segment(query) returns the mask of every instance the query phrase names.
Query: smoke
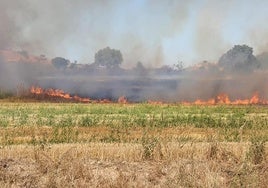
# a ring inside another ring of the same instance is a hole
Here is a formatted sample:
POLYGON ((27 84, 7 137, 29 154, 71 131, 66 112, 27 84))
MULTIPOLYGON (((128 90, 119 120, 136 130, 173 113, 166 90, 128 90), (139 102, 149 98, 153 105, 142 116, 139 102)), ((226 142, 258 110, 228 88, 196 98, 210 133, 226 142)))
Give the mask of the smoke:
POLYGON ((0 25, 0 49, 7 48, 12 46, 12 43, 14 39, 14 34, 17 29, 15 24, 12 19, 8 14, 8 8, 7 8, 9 4, 7 2, 3 1, 1 1, 0 4, 0 20, 1 18, 0 25))
MULTIPOLYGON (((18 0, 8 1, 1 1, 1 48, 8 48, 23 49, 35 54, 46 54, 51 57, 60 56, 70 59, 77 59, 89 63, 89 58, 93 58, 96 51, 106 46, 110 46, 120 49, 124 49, 126 60, 126 64, 132 64, 139 60, 153 64, 160 59, 154 57, 159 55, 159 49, 162 49, 162 41, 164 37, 170 37, 179 34, 187 17, 190 2, 174 1, 153 1, 145 1, 142 3, 134 2, 128 2, 120 0, 114 1, 93 1, 79 0, 74 2, 69 0, 43 1, 26 0, 22 2, 18 0)), ((160 58, 161 62, 156 62, 156 64, 163 64, 164 59, 160 58)))
POLYGON ((223 37, 222 29, 223 30, 226 17, 227 17, 228 11, 232 5, 231 1, 209 1, 203 4, 200 9, 199 15, 197 19, 196 30, 195 41, 195 45, 198 56, 204 59, 209 60, 213 60, 215 57, 215 55, 219 57, 222 53, 226 47, 228 47, 223 37))
POLYGON ((70 0, 50 0, 44 1, 26 0, 22 1, 18 0, 1 0, 0 5, 0 48, 23 49, 35 54, 45 54, 52 58, 58 56, 85 63, 93 62, 95 52, 107 46, 122 50, 125 61, 125 67, 132 67, 138 61, 144 62, 149 65, 155 65, 172 64, 179 59, 184 61, 188 64, 195 60, 209 60, 216 61, 222 53, 235 44, 240 43, 246 43, 255 47, 256 52, 260 53, 267 49, 267 41, 263 40, 267 35, 267 28, 264 23, 268 18, 268 14, 264 9, 268 7, 265 1, 256 3, 248 1, 244 2, 238 1, 192 1, 172 0, 162 1, 158 0, 132 1, 117 0, 113 1, 78 0, 74 2, 70 0), (160 52, 162 57, 158 57, 160 52), (170 41, 167 45, 166 40, 170 41))
MULTIPOLYGON (((216 62, 222 54, 236 44, 248 44, 256 49, 256 54, 267 50, 268 27, 266 23, 268 19, 267 9, 268 3, 264 1, 256 3, 249 1, 218 1, 204 0, 198 1, 168 0, 164 1, 160 0, 129 1, 121 0, 110 1, 106 0, 48 0, 44 1, 28 0, 0 0, 0 50, 6 49, 15 50, 25 50, 32 54, 45 54, 49 57, 64 57, 72 62, 77 59, 79 63, 93 63, 95 53, 99 50, 108 46, 121 51, 124 59, 122 68, 133 68, 139 60, 145 67, 154 68, 167 64, 172 65, 180 60, 187 66, 194 60, 199 62, 205 60, 216 62)), ((125 95, 134 100, 154 99, 175 101, 180 100, 193 100, 197 98, 208 99, 222 92, 229 93, 233 98, 240 97, 247 97, 257 90, 264 96, 267 96, 265 74, 255 73, 251 75, 221 75, 221 71, 203 70, 185 72, 163 78, 158 74, 150 72, 140 79, 138 75, 131 77, 126 73, 113 79, 89 76, 80 80, 71 79, 66 73, 58 72, 48 66, 5 62, 0 59, 0 87, 16 88, 18 84, 23 83, 27 86, 34 84, 39 84, 44 87, 60 88, 72 93, 80 94, 85 96, 110 97, 115 98, 121 95, 125 95)))
POLYGON ((16 66, 12 66, 8 65, 0 56, 0 88, 1 90, 14 91, 16 87, 20 82, 19 79, 19 75, 17 73, 18 67, 16 66))

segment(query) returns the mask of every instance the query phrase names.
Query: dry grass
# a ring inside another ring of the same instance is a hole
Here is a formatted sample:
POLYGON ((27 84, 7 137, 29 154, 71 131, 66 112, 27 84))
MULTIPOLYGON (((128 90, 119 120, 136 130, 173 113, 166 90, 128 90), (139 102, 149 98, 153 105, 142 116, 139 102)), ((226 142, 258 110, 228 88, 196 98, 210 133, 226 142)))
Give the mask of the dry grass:
POLYGON ((254 135, 260 137, 267 137, 268 133, 268 129, 264 130, 245 130, 242 132, 230 129, 230 133, 225 133, 220 129, 186 127, 144 128, 141 127, 113 128, 107 126, 87 127, 63 127, 41 126, 14 126, 12 127, 0 127, 0 145, 7 145, 30 144, 37 145, 35 144, 64 143, 88 143, 92 142, 115 143, 113 142, 122 143, 141 143, 145 137, 145 139, 155 138, 159 141, 164 142, 199 142, 224 141, 228 138, 238 137, 238 141, 250 140, 254 135))
POLYGON ((160 143, 154 149, 151 159, 144 159, 144 147, 140 144, 107 144, 101 143, 79 144, 59 144, 35 146, 8 146, 0 150, 0 186, 3 187, 179 187, 246 187, 265 187, 268 183, 268 173, 267 156, 257 163, 253 163, 248 157, 252 146, 250 143, 211 143, 189 143, 182 145, 178 143, 160 143))
POLYGON ((267 141, 268 109, 264 106, 192 106, 133 104, 129 105, 111 104, 92 104, 88 105, 80 104, 1 102, 0 113, 0 187, 268 187, 268 148, 267 141))

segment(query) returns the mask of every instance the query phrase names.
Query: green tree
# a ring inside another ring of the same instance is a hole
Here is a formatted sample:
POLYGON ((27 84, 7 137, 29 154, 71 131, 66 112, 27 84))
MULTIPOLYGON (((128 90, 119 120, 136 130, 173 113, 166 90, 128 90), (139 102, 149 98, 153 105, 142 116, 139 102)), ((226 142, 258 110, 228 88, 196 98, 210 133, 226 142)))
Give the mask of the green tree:
POLYGON ((260 67, 260 64, 256 58, 253 54, 253 49, 250 47, 246 45, 235 45, 233 48, 228 51, 223 55, 221 57, 219 60, 219 66, 225 68, 223 69, 229 71, 248 72, 260 67))
POLYGON ((175 70, 182 71, 184 69, 184 65, 182 61, 178 61, 176 65, 175 63, 173 66, 175 70))
POLYGON ((118 68, 121 63, 122 63, 123 59, 122 55, 120 51, 120 50, 111 49, 110 47, 106 47, 106 48, 99 50, 95 55, 95 63, 98 65, 103 66, 110 69, 117 68, 118 68))
POLYGON ((64 58, 60 57, 55 57, 57 58, 53 58, 52 61, 51 61, 55 68, 56 67, 58 69, 65 70, 68 65, 70 62, 70 61, 64 58))

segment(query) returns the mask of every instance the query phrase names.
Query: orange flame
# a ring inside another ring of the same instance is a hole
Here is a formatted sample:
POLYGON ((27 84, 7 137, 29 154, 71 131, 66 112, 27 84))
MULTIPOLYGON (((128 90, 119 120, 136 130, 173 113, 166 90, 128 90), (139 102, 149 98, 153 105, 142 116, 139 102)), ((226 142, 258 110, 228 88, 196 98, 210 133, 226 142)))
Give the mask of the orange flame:
MULTIPOLYGON (((227 94, 223 93, 220 94, 213 98, 206 100, 204 100, 198 99, 192 102, 186 101, 180 102, 181 104, 188 105, 214 105, 218 104, 237 105, 242 105, 259 104, 263 104, 268 105, 268 100, 261 99, 256 91, 250 99, 241 99, 231 100, 227 94)), ((91 103, 112 103, 112 101, 108 99, 96 100, 92 100, 89 98, 83 98, 76 95, 72 96, 68 93, 64 92, 63 90, 57 89, 44 89, 40 87, 34 87, 34 86, 30 88, 30 93, 37 96, 41 96, 50 98, 54 98, 58 99, 58 98, 70 101, 73 101, 87 103, 93 102, 91 103)), ((122 96, 118 98, 118 103, 127 104, 129 103, 126 97, 122 96)), ((150 104, 155 104, 160 105, 165 103, 162 101, 158 101, 148 100, 149 105, 150 104)))
POLYGON ((182 104, 189 105, 193 104, 198 105, 208 105, 223 104, 238 105, 242 105, 259 104, 268 104, 268 102, 267 100, 263 100, 259 98, 259 94, 256 91, 250 99, 238 99, 231 101, 228 95, 224 93, 222 93, 215 97, 215 99, 210 99, 206 101, 198 99, 196 101, 192 102, 182 102, 182 104))
POLYGON ((221 94, 220 94, 216 97, 216 101, 215 102, 219 104, 231 104, 231 102, 228 95, 223 93, 221 94))
MULTIPOLYGON (((76 95, 75 96, 71 96, 70 94, 63 91, 64 90, 56 89, 51 89, 53 88, 48 89, 44 89, 40 87, 36 87, 32 86, 30 89, 30 93, 37 96, 42 96, 54 99, 56 98, 56 99, 58 98, 70 101, 73 101, 87 103, 93 102, 91 103, 112 103, 112 101, 108 99, 94 100, 89 99, 91 98, 83 98, 76 95)), ((119 97, 118 102, 120 103, 124 103, 124 104, 128 103, 126 97, 122 96, 123 97, 119 97)))
POLYGON ((61 98, 63 99, 76 101, 83 102, 89 102, 92 101, 88 98, 82 98, 78 96, 70 96, 70 94, 66 93, 62 90, 58 89, 44 89, 40 87, 36 87, 32 86, 30 90, 30 92, 31 94, 39 96, 40 95, 49 97, 54 98, 61 98))
POLYGON ((126 97, 124 96, 122 96, 118 98, 118 103, 127 104, 128 102, 126 97))

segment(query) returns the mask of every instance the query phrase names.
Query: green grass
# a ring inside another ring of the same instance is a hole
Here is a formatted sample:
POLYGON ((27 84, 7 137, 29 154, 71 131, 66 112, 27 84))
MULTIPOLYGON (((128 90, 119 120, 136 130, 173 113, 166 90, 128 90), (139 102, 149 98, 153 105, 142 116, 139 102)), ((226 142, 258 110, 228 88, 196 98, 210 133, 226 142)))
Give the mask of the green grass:
POLYGON ((188 126, 200 128, 239 128, 245 124, 247 128, 256 129, 267 129, 268 109, 266 106, 194 106, 172 105, 161 105, 139 104, 128 105, 112 104, 89 104, 57 103, 7 103, 1 103, 0 112, 0 118, 2 123, 6 126, 35 125, 44 126, 96 126, 100 125, 113 126, 163 127, 183 127, 188 126))
MULTIPOLYGON (((208 129, 214 130, 214 135, 209 135, 220 141, 234 141, 249 140, 253 138, 266 141, 268 140, 268 106, 234 106, 230 105, 202 106, 190 106, 170 104, 161 105, 143 104, 87 104, 65 103, 39 103, 1 102, 0 113, 0 127, 3 133, 9 132, 12 128, 23 129, 23 127, 30 127, 34 129, 45 127, 50 127, 53 131, 50 142, 76 142, 81 133, 78 129, 105 127, 109 131, 108 135, 102 135, 100 140, 104 142, 125 142, 130 141, 128 133, 129 130, 153 131, 158 132, 157 134, 161 134, 162 129, 193 128, 199 129, 205 131, 208 129)), ((182 135, 178 140, 191 140, 191 136, 182 135)), ((97 132, 87 140, 94 140, 92 137, 101 137, 97 132)), ((20 133, 14 133, 15 136, 20 133)), ((2 136, 2 142, 5 140, 2 136)), ((36 142, 35 136, 33 141, 36 142)), ((135 142, 135 138, 131 141, 135 142)))

